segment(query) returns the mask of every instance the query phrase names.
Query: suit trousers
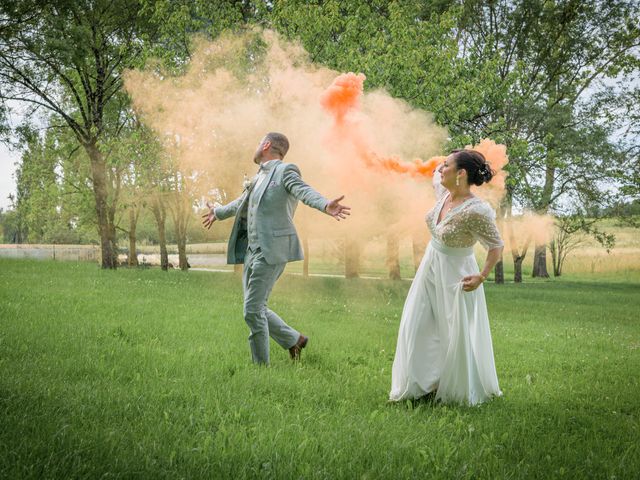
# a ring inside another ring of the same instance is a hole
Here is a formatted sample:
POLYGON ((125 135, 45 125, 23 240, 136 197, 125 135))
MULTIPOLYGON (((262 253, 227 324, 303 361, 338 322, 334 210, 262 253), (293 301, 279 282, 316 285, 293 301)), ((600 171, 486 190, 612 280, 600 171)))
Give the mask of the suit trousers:
POLYGON ((269 336, 275 340, 282 348, 289 349, 297 343, 300 333, 288 325, 274 312, 267 307, 267 302, 273 286, 284 270, 286 263, 271 265, 266 262, 259 247, 254 250, 248 248, 245 256, 243 274, 244 306, 243 311, 245 321, 250 328, 249 343, 254 363, 263 364, 269 364, 269 336))

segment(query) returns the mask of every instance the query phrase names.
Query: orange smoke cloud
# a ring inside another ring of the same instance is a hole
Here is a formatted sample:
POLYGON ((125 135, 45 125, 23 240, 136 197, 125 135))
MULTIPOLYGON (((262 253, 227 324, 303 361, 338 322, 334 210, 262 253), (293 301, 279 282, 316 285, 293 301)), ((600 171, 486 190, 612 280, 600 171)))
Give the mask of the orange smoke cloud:
POLYGON ((337 124, 343 124, 345 117, 349 112, 358 108, 363 91, 363 85, 366 78, 364 74, 357 74, 350 72, 338 76, 320 98, 320 102, 323 108, 332 114, 337 124))
MULTIPOLYGON (((357 116, 360 112, 360 100, 363 94, 365 75, 350 72, 337 76, 321 97, 320 102, 322 107, 332 116, 334 123, 332 137, 343 143, 349 143, 353 146, 358 157, 364 162, 367 167, 382 171, 408 175, 416 178, 433 177, 435 170, 447 157, 443 156, 435 156, 426 161, 417 158, 412 161, 405 161, 396 156, 383 156, 374 151, 366 141, 361 131, 357 116)), ((489 139, 483 139, 478 145, 465 147, 478 151, 483 154, 496 174, 488 186, 484 187, 480 196, 495 204, 503 197, 507 173, 503 168, 508 162, 505 145, 499 144, 489 139)))
POLYGON ((263 58, 257 57, 249 75, 240 75, 236 70, 237 59, 254 38, 254 34, 224 35, 212 43, 199 38, 195 43, 191 60, 181 75, 160 74, 153 68, 129 71, 125 77, 125 85, 136 111, 147 125, 162 139, 166 152, 185 177, 198 179, 196 196, 211 199, 212 195, 220 195, 224 204, 241 194, 244 175, 252 175, 256 168, 252 158, 257 144, 267 131, 279 131, 289 136, 291 147, 285 160, 297 164, 305 181, 328 198, 346 195, 345 201, 354 211, 348 221, 337 224, 333 218, 305 208, 298 209, 295 218, 300 233, 311 238, 337 238, 346 235, 354 238, 371 239, 392 231, 402 235, 415 230, 424 231, 424 214, 435 200, 431 182, 415 181, 426 177, 421 171, 434 167, 415 159, 428 158, 438 153, 446 140, 446 130, 436 125, 428 112, 414 108, 402 99, 393 98, 383 90, 363 91, 365 75, 349 74, 345 75, 310 63, 302 47, 283 40, 273 32, 258 33, 268 46, 263 58), (391 180, 389 172, 394 169, 401 171, 391 180))
POLYGON ((439 156, 433 157, 426 162, 425 162, 420 159, 415 159, 411 162, 403 161, 395 157, 379 158, 372 154, 369 158, 372 165, 376 165, 388 171, 389 171, 401 174, 407 174, 414 177, 433 177, 435 170, 446 158, 445 156, 439 156))
POLYGON ((333 136, 343 142, 352 144, 357 154, 363 161, 367 167, 374 168, 379 170, 409 175, 413 177, 432 177, 436 168, 446 158, 440 156, 432 158, 425 162, 418 158, 411 161, 404 161, 396 156, 382 156, 377 153, 368 145, 359 129, 359 125, 356 119, 349 121, 347 117, 351 112, 354 117, 360 112, 360 100, 363 94, 365 75, 349 72, 338 76, 326 90, 320 100, 322 107, 332 116, 334 121, 333 136))

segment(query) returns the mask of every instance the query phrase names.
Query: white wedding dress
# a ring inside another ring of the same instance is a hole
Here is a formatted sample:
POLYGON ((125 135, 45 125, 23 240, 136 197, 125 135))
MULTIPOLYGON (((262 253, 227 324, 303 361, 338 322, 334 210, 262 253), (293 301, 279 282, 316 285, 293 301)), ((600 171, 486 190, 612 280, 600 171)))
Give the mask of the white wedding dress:
POLYGON ((474 405, 501 394, 498 383, 483 285, 468 293, 463 290, 461 281, 464 276, 480 273, 473 251, 476 240, 489 250, 503 245, 495 221, 495 213, 489 204, 475 197, 450 210, 438 224, 438 216, 449 193, 439 183, 439 174, 433 180, 439 199, 425 218, 432 237, 409 291, 403 310, 392 373, 390 400, 395 401, 420 397, 434 391, 436 400, 474 405))

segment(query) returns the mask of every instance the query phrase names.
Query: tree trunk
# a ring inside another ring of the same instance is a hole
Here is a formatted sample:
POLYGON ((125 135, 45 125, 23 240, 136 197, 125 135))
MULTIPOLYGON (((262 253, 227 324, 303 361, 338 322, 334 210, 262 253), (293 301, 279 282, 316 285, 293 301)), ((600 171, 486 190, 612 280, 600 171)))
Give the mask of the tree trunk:
MULTIPOLYGON (((504 239, 504 222, 507 211, 508 204, 505 200, 501 201, 497 210, 497 217, 496 221, 498 229, 502 238, 504 239)), ((505 284, 504 272, 504 268, 503 253, 501 253, 500 259, 496 264, 494 268, 494 280, 496 284, 505 284)))
POLYGON ((504 274, 504 264, 502 254, 500 258, 500 259, 496 264, 495 269, 494 267, 495 283, 498 284, 503 284, 505 283, 504 274))
POLYGON ((511 246, 511 251, 514 267, 514 283, 522 283, 522 265, 525 258, 531 241, 530 237, 526 238, 521 250, 519 248, 515 240, 515 234, 513 230, 513 226, 509 224, 509 231, 511 246))
POLYGON ((345 266, 345 278, 359 278, 360 258, 360 248, 357 241, 347 237, 344 242, 345 266))
POLYGON ((166 241, 166 230, 165 226, 166 212, 162 203, 163 200, 155 199, 152 204, 152 212, 156 221, 158 232, 160 251, 161 270, 168 271, 168 255, 166 241))
POLYGON ((522 265, 524 258, 524 256, 517 256, 519 257, 514 257, 514 282, 517 283, 522 283, 522 265))
POLYGON ((110 187, 110 191, 108 197, 110 200, 110 204, 107 204, 108 219, 109 225, 109 236, 112 247, 112 251, 114 255, 114 262, 118 265, 118 252, 116 222, 115 218, 121 185, 121 177, 117 171, 113 175, 114 171, 107 170, 108 175, 108 179, 107 183, 110 187))
POLYGON ((98 232, 100 237, 101 251, 101 266, 105 269, 117 269, 117 253, 114 249, 114 238, 113 229, 109 221, 109 215, 107 202, 108 198, 108 194, 106 178, 106 164, 103 158, 102 154, 94 143, 84 145, 91 162, 91 166, 93 189, 96 209, 98 232))
POLYGON ((187 271, 189 267, 186 251, 186 238, 183 234, 177 237, 177 243, 179 259, 179 268, 184 271, 187 271))
POLYGON ((559 260, 558 244, 554 239, 549 245, 549 249, 551 253, 552 260, 552 264, 554 277, 557 277, 561 275, 561 266, 559 260))
POLYGON ((109 226, 109 240, 111 244, 111 249, 113 257, 113 261, 116 266, 118 263, 118 251, 119 251, 117 243, 117 235, 115 225, 115 221, 114 217, 110 217, 109 226))
MULTIPOLYGON (((179 259, 179 268, 184 271, 187 271, 190 266, 188 260, 186 252, 187 234, 187 219, 188 212, 183 212, 183 215, 174 215, 174 220, 179 259)), ((185 207, 182 203, 179 207, 185 207)))
POLYGON ((190 267, 186 253, 187 231, 191 210, 191 202, 189 198, 184 192, 185 187, 181 180, 183 177, 176 172, 174 176, 176 180, 176 190, 173 190, 172 201, 169 205, 175 229, 176 242, 178 247, 179 263, 179 268, 185 272, 190 267))
POLYGON ((389 278, 393 280, 401 280, 399 254, 399 242, 397 234, 393 233, 389 233, 387 236, 387 265, 389 274, 389 278))
POLYGON ((136 212, 136 207, 129 207, 129 230, 128 232, 129 242, 128 265, 131 267, 138 266, 138 262, 136 250, 136 232, 137 222, 138 216, 136 212))
MULTIPOLYGON (((550 140, 551 144, 547 145, 548 149, 546 162, 545 179, 541 195, 541 199, 536 212, 540 215, 545 215, 549 209, 554 188, 556 165, 556 156, 553 147, 553 140, 550 140)), ((541 244, 536 241, 535 246, 532 273, 532 277, 549 278, 546 262, 546 244, 541 244)))
POLYGON ((512 205, 509 190, 507 190, 508 194, 505 200, 505 211, 507 218, 507 224, 505 225, 508 233, 511 246, 511 251, 514 267, 514 283, 522 283, 522 264, 526 256, 531 240, 530 236, 525 237, 525 240, 521 247, 518 246, 512 221, 512 210, 511 212, 512 205))
POLYGON ((549 278, 546 261, 546 244, 536 244, 535 249, 533 266, 532 273, 532 277, 549 278))
POLYGON ((308 237, 306 234, 303 238, 303 251, 304 255, 303 264, 303 278, 308 278, 309 276, 309 248, 308 237))
POLYGON ((176 242, 178 250, 178 265, 181 270, 187 271, 189 267, 188 260, 186 252, 186 226, 183 216, 172 214, 174 223, 175 231, 176 242))
POLYGON ((160 254, 161 270, 168 271, 169 264, 168 257, 168 253, 166 241, 166 237, 164 221, 163 221, 162 225, 159 229, 159 238, 160 254))

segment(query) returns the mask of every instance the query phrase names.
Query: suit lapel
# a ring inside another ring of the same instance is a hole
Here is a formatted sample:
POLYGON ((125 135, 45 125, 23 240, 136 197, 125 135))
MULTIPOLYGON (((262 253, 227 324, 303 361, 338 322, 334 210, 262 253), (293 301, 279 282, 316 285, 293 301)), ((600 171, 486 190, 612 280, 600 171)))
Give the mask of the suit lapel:
POLYGON ((277 168, 281 165, 282 161, 277 160, 274 165, 270 168, 268 173, 266 177, 262 182, 258 188, 258 189, 252 192, 258 196, 256 200, 256 205, 260 205, 259 204, 263 195, 271 181, 272 178, 277 168))

